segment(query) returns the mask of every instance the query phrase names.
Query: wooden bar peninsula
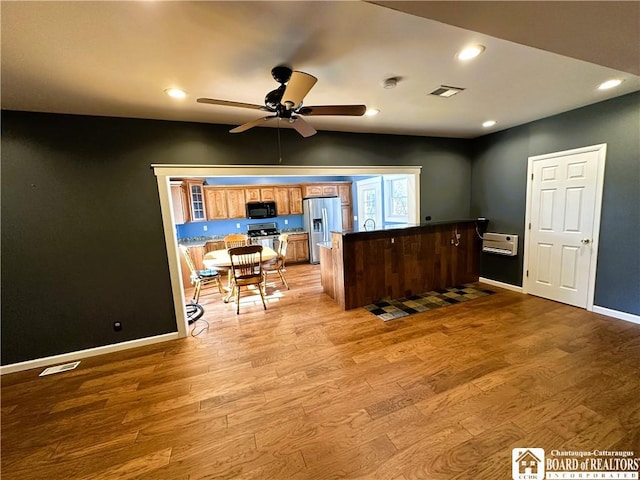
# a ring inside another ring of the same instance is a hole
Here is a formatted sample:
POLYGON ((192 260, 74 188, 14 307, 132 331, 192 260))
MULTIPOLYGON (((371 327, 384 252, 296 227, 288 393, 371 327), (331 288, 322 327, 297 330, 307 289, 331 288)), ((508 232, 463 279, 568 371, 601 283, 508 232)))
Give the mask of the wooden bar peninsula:
POLYGON ((320 260, 323 290, 346 310, 363 306, 385 299, 397 299, 438 289, 478 281, 481 241, 476 232, 476 220, 459 220, 362 231, 332 232, 332 243, 322 244, 320 260))

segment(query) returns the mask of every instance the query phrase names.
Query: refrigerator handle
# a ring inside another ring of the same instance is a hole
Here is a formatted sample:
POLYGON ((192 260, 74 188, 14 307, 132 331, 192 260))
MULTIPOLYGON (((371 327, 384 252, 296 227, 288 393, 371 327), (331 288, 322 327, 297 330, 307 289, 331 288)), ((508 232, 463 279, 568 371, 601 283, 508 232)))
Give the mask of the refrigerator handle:
POLYGON ((322 208, 323 229, 323 240, 324 242, 328 242, 328 228, 329 230, 327 211, 325 207, 322 208))

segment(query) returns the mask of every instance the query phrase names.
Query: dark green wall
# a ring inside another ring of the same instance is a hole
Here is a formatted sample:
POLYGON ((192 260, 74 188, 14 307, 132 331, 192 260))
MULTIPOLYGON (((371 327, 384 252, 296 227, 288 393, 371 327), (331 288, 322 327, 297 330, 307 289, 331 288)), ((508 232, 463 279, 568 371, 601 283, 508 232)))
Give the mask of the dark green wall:
POLYGON ((526 207, 526 176, 528 157, 603 143, 607 145, 599 250, 594 305, 640 315, 640 93, 634 93, 531 123, 477 139, 473 142, 474 156, 472 171, 471 212, 473 216, 485 216, 490 220, 489 230, 520 235, 519 256, 514 258, 483 254, 481 270, 482 276, 515 285, 522 285, 524 224, 526 207))
MULTIPOLYGON (((239 135, 229 135, 227 126, 157 121, 2 111, 2 233, 2 365, 176 331, 156 181, 150 164, 278 164, 277 137, 275 129, 257 128, 239 135), (123 322, 123 331, 114 333, 112 326, 115 320, 123 322)), ((435 221, 468 217, 470 205, 471 142, 466 140, 323 132, 305 140, 289 129, 282 132, 283 165, 421 165, 421 216, 431 215, 435 221)))

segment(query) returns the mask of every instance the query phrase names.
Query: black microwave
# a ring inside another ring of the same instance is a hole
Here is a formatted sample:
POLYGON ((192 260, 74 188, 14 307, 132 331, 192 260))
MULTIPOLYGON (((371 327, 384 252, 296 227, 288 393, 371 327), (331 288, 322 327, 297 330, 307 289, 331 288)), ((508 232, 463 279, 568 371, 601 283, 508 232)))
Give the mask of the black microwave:
POLYGON ((277 216, 276 205, 275 201, 267 201, 265 202, 250 202, 246 203, 246 214, 247 218, 251 219, 255 219, 272 218, 277 216))

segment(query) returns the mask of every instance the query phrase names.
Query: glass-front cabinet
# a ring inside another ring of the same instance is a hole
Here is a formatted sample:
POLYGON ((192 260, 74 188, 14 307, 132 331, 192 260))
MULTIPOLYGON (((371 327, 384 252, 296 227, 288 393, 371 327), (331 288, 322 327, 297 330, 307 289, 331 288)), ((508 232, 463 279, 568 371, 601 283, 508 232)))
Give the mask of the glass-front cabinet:
POLYGON ((204 195, 204 180, 198 179, 190 179, 186 181, 189 198, 190 210, 190 217, 191 221, 203 221, 207 220, 204 195))

